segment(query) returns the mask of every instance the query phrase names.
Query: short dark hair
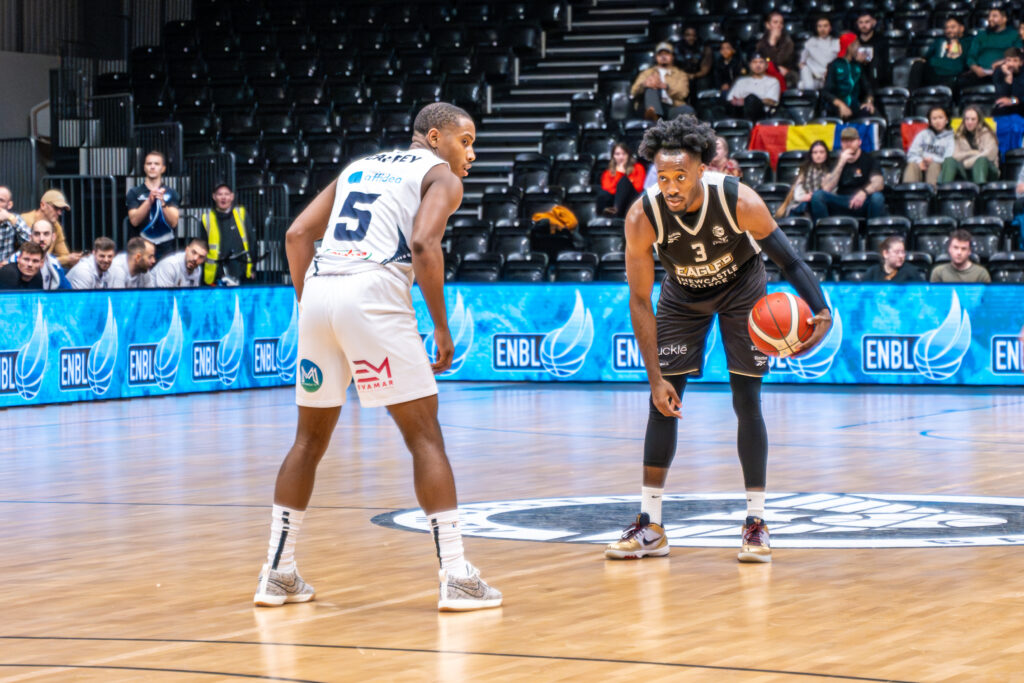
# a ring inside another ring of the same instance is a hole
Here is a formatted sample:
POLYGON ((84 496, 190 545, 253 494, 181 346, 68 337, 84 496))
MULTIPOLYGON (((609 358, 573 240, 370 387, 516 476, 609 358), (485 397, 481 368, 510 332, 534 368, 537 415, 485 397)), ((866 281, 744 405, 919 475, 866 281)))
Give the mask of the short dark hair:
POLYGON ((37 243, 30 241, 25 241, 20 247, 19 251, 23 254, 28 254, 42 256, 44 255, 44 250, 37 243))
POLYGON ((1009 13, 1006 7, 1001 5, 993 5, 988 8, 989 13, 994 10, 998 11, 1003 14, 1004 17, 1008 17, 1009 13))
POLYGON ((708 164, 715 157, 716 134, 709 124, 702 122, 692 115, 686 114, 671 120, 663 119, 645 132, 639 150, 639 154, 652 162, 656 154, 662 150, 679 150, 700 158, 702 164, 708 164))
POLYGON ((962 26, 966 25, 965 24, 964 19, 960 16, 952 14, 945 17, 944 23, 950 21, 950 20, 954 21, 962 26))
POLYGON ((116 244, 110 237, 97 237, 93 244, 93 251, 109 251, 113 250, 116 251, 116 244))
POLYGON ((896 243, 905 244, 905 240, 902 236, 896 235, 889 235, 880 245, 879 252, 883 253, 891 249, 896 243))
POLYGON ((233 193, 233 189, 229 183, 223 182, 219 182, 213 189, 214 194, 222 188, 226 188, 228 191, 233 193))
POLYGON ((868 16, 872 18, 876 18, 875 11, 870 8, 865 8, 856 13, 856 18, 858 19, 864 16, 868 16))
POLYGON ((967 242, 970 243, 974 237, 967 229, 959 228, 952 231, 949 236, 950 241, 954 240, 967 242))
POLYGON ((188 246, 197 245, 204 249, 204 250, 209 251, 208 243, 204 239, 200 238, 193 238, 188 244, 188 246))
POLYGON ((1013 58, 1020 59, 1022 56, 1022 52, 1020 48, 1014 47, 1009 47, 1004 51, 1003 58, 1013 58))
POLYGON ((167 159, 166 155, 162 152, 154 149, 155 150, 151 150, 145 154, 144 159, 154 155, 158 156, 161 158, 163 166, 167 167, 167 159))
POLYGON ((464 109, 445 102, 436 102, 424 106, 416 115, 413 126, 413 131, 425 135, 432 129, 441 129, 453 125, 462 117, 472 121, 472 117, 464 109))
POLYGON ((128 240, 126 247, 126 251, 130 256, 145 251, 148 241, 147 239, 137 236, 128 240))

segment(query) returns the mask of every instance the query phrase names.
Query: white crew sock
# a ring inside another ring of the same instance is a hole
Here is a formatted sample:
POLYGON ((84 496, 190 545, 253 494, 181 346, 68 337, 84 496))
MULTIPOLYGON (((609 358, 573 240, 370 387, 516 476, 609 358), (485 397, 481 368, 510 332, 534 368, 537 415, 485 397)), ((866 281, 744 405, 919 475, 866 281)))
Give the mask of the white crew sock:
POLYGON ((649 515, 651 523, 662 525, 662 499, 664 488, 659 488, 642 486, 641 505, 641 512, 649 515))
POLYGON ((753 516, 764 520, 764 511, 766 495, 764 491, 751 491, 746 491, 747 503, 747 516, 753 516))
POLYGON ((267 563, 269 568, 282 573, 289 573, 296 570, 294 555, 295 546, 305 512, 275 504, 273 507, 271 532, 268 547, 267 563))
POLYGON ((446 570, 451 576, 464 577, 469 575, 464 555, 458 510, 447 510, 428 515, 435 543, 437 553, 442 569, 446 570))

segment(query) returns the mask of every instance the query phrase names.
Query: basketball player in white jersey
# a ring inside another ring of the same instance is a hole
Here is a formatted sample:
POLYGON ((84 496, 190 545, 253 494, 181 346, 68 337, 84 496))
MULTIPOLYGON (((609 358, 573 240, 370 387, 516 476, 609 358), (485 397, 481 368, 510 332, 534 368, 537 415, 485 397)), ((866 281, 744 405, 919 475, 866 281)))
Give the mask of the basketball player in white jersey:
POLYGON ((462 181, 474 159, 475 124, 464 110, 446 103, 431 103, 417 113, 411 148, 378 153, 350 163, 333 183, 320 193, 292 224, 285 236, 289 267, 300 309, 296 401, 299 407, 297 436, 277 476, 267 561, 261 573, 254 602, 265 607, 311 600, 315 590, 298 575, 294 558, 295 541, 313 489, 316 468, 329 443, 349 386, 354 379, 362 407, 386 406, 412 454, 416 497, 430 523, 440 565, 439 611, 461 611, 500 606, 503 595, 480 579, 479 571, 464 559, 454 482, 437 418, 437 387, 433 376, 451 365, 454 349, 447 321, 443 291, 444 267, 441 243, 448 217, 460 206, 463 192, 462 181), (437 358, 431 365, 419 335, 410 292, 415 276, 434 324, 437 358))
POLYGON ((809 339, 793 348, 795 353, 808 349, 823 339, 831 325, 831 315, 819 283, 810 267, 797 255, 758 194, 735 178, 706 170, 715 152, 715 136, 711 126, 688 115, 660 122, 646 132, 639 151, 655 165, 659 179, 630 207, 625 224, 627 274, 632 325, 652 389, 644 448, 641 511, 618 540, 605 547, 607 559, 637 559, 669 555, 670 547, 662 522, 662 495, 676 448, 680 406, 688 375, 701 376, 705 343, 712 321, 716 316, 729 368, 733 407, 737 417, 737 448, 744 479, 747 501, 738 560, 742 562, 771 562, 771 547, 765 517, 767 453, 767 434, 760 401, 762 378, 768 371, 768 358, 751 343, 746 321, 756 301, 766 294, 766 272, 759 252, 764 251, 815 313, 811 320, 814 330, 809 339), (655 314, 651 299, 656 270, 650 253, 653 244, 666 271, 655 314))

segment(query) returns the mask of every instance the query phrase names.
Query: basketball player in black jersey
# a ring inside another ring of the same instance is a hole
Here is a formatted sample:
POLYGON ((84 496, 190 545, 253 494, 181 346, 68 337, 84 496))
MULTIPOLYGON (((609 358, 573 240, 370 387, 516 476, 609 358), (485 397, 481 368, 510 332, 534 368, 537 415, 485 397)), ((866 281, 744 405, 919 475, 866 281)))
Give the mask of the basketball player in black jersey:
POLYGON ((736 178, 705 170, 715 153, 715 136, 711 127, 688 115, 660 122, 645 133, 639 152, 655 164, 659 179, 631 207, 626 218, 626 262, 632 323, 651 387, 649 419, 645 439, 641 512, 618 541, 606 546, 606 558, 631 559, 669 554, 669 544, 661 520, 661 497, 675 451, 681 399, 688 375, 702 373, 705 342, 715 313, 727 357, 734 408, 738 419, 738 449, 748 496, 739 561, 771 562, 771 551, 764 513, 767 449, 767 436, 760 403, 762 377, 768 372, 768 358, 754 347, 747 332, 747 318, 755 302, 766 294, 766 274, 759 251, 769 255, 814 313, 812 337, 795 348, 794 353, 811 348, 825 336, 832 321, 819 284, 811 269, 795 253, 760 196, 736 178), (654 244, 667 273, 654 316, 651 297, 656 272, 650 251, 654 244))

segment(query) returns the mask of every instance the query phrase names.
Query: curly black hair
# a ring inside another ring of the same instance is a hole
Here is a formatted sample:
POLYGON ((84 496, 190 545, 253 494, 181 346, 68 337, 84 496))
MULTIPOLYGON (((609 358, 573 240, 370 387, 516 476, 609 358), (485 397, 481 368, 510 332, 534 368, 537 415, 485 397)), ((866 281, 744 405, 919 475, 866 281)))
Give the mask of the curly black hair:
POLYGON ((461 117, 472 121, 472 117, 462 108, 445 102, 435 102, 424 106, 418 113, 414 121, 413 130, 424 135, 434 128, 440 130, 450 125, 454 125, 461 117))
POLYGON ((671 120, 663 119, 645 132, 638 153, 651 162, 659 150, 675 150, 684 151, 691 155, 699 157, 702 163, 707 164, 714 158, 716 145, 716 136, 711 126, 688 114, 671 120))

